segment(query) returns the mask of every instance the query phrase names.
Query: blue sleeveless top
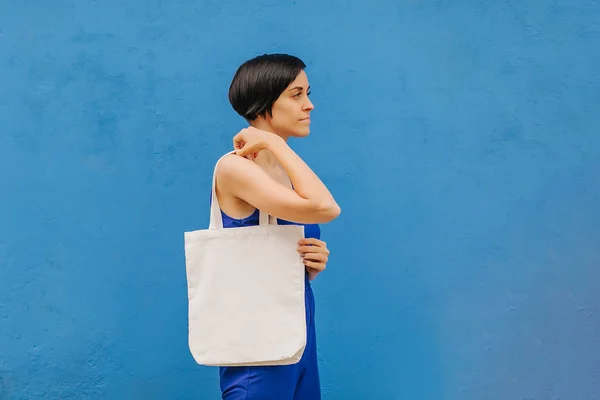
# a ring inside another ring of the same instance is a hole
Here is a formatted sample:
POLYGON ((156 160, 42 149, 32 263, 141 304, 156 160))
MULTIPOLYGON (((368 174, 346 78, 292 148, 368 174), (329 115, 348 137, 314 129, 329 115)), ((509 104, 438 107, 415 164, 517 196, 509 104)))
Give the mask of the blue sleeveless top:
MULTIPOLYGON (((233 218, 229 216, 221 210, 223 228, 241 227, 248 226, 254 226, 259 225, 259 210, 257 208, 250 216, 240 219, 233 218)), ((311 238, 320 239, 321 233, 320 226, 317 224, 303 224, 292 222, 278 218, 277 221, 279 225, 304 225, 305 238, 311 238)), ((212 205, 212 190, 209 199, 209 204, 212 205)))
MULTIPOLYGON (((238 227, 251 226, 259 225, 259 211, 257 208, 252 215, 241 219, 237 219, 230 217, 221 210, 223 225, 224 228, 238 227)), ((302 224, 288 221, 278 218, 277 220, 279 225, 303 225, 305 233, 305 238, 313 238, 320 239, 320 226, 317 224, 302 224)))

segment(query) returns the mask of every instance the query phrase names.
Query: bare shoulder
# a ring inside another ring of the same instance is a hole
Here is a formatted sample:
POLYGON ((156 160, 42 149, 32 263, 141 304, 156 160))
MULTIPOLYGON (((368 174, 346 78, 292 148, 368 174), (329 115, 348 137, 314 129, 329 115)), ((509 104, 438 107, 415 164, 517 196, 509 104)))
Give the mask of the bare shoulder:
POLYGON ((244 157, 239 156, 235 154, 229 154, 224 157, 220 161, 217 166, 217 176, 226 177, 236 176, 249 168, 255 167, 255 163, 244 157))
POLYGON ((258 165, 252 161, 244 157, 234 154, 228 154, 218 163, 216 173, 218 181, 224 186, 230 187, 234 185, 246 182, 260 175, 262 171, 258 165))

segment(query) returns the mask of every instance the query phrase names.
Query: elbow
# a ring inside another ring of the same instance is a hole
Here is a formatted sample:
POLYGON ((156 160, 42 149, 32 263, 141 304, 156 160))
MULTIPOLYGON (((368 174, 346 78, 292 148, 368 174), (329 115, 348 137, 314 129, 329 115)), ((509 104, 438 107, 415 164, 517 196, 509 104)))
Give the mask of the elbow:
POLYGON ((341 208, 335 201, 332 207, 332 209, 331 216, 332 214, 332 220, 338 217, 341 213, 341 208))
POLYGON ((323 218, 322 223, 330 222, 337 218, 341 214, 341 209, 339 205, 335 201, 331 200, 331 201, 321 205, 319 208, 318 213, 323 218))

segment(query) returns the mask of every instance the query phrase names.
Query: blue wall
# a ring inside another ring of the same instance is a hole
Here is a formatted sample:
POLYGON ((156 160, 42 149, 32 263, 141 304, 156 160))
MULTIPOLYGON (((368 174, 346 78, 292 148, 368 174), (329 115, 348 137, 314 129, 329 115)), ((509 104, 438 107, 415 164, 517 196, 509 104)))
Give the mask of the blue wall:
POLYGON ((333 255, 327 271, 315 283, 322 383, 326 399, 513 400, 591 400, 600 398, 600 293, 600 74, 600 4, 596 1, 377 1, 373 2, 261 1, 4 1, 0 2, 0 384, 0 399, 218 399, 217 370, 196 366, 187 348, 187 299, 182 232, 207 226, 210 173, 216 158, 229 149, 232 135, 244 125, 227 104, 227 88, 235 69, 243 60, 264 52, 290 52, 307 61, 316 107, 311 138, 291 143, 331 187, 343 209, 342 217, 322 229, 333 255))

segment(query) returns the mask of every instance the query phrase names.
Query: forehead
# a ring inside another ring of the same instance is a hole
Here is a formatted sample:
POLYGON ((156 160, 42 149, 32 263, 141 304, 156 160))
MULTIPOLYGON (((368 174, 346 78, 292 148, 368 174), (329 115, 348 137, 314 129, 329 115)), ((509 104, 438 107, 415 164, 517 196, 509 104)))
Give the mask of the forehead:
POLYGON ((301 87, 306 88, 310 85, 309 84, 308 78, 304 70, 301 70, 297 77, 295 79, 288 87, 288 88, 301 87))

